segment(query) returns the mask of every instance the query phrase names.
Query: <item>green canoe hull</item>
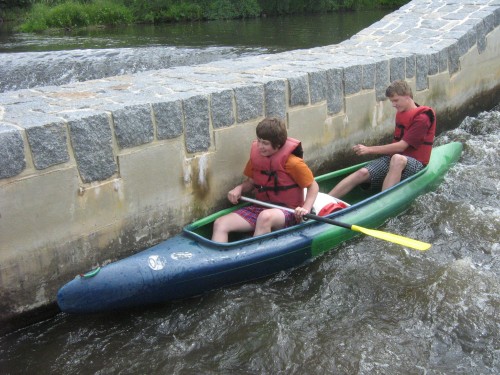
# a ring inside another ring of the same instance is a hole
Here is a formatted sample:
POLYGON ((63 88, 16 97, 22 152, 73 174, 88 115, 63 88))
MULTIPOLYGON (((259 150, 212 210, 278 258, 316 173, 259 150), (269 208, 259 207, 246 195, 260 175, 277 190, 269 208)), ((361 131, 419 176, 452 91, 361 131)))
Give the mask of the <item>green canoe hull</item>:
MULTIPOLYGON (((443 179, 446 173, 460 157, 462 152, 462 143, 455 142, 434 148, 429 165, 423 170, 393 187, 377 194, 364 198, 358 202, 345 198, 349 203, 353 204, 352 210, 336 217, 336 220, 368 228, 378 228, 390 218, 398 215, 407 209, 417 197, 436 188, 443 179)), ((333 227, 319 234, 313 239, 312 254, 315 256, 329 250, 336 245, 359 234, 353 231, 337 227, 333 227)), ((317 178, 318 183, 325 191, 331 188, 346 175, 345 170, 325 174, 317 178)), ((354 193, 354 200, 360 199, 364 195, 358 191, 354 193)), ((355 170, 365 164, 361 164, 350 169, 355 170)))
MULTIPOLYGON (((341 243, 361 233, 340 227, 312 220, 258 237, 233 237, 229 243, 218 243, 211 241, 212 226, 215 219, 234 210, 234 207, 216 213, 186 226, 182 233, 145 250, 124 259, 108 264, 74 279, 60 289, 57 298, 60 309, 65 312, 81 314, 123 309, 160 303, 195 296, 211 290, 268 276, 280 271, 301 265, 324 252, 334 249, 341 243)), ((375 229, 392 217, 401 213, 420 195, 435 188, 442 180, 446 172, 460 157, 462 149, 461 143, 452 143, 434 148, 429 165, 424 170, 384 192, 376 193, 357 188, 344 198, 351 206, 326 216, 342 223, 375 229)), ((365 164, 358 165, 317 177, 321 192, 327 192, 344 177, 365 164)))

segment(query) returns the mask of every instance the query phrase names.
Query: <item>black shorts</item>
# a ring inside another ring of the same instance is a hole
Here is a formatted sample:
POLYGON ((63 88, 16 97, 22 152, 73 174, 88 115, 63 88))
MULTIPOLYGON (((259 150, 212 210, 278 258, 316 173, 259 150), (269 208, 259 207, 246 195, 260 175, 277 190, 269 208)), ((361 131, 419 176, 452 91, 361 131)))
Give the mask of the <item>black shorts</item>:
MULTIPOLYGON (((370 176, 370 190, 381 190, 382 188, 383 182, 388 172, 391 158, 391 156, 383 156, 379 158, 372 161, 364 167, 368 169, 370 176)), ((424 168, 424 165, 419 161, 411 157, 406 156, 407 160, 407 164, 405 168, 402 173, 401 180, 403 180, 415 174, 424 168)))

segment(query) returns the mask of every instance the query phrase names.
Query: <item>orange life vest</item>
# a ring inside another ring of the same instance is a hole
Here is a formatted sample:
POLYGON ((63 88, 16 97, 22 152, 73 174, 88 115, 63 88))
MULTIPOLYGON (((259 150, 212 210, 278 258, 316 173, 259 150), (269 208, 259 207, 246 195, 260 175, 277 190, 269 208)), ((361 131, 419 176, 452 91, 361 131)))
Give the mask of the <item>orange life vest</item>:
POLYGON ((299 187, 295 181, 286 173, 285 168, 286 163, 289 157, 297 148, 301 147, 300 141, 288 137, 286 142, 276 153, 269 157, 261 156, 258 150, 257 141, 252 142, 250 157, 252 166, 254 186, 257 190, 256 195, 256 199, 263 201, 270 202, 292 208, 302 206, 304 202, 303 189, 299 187))
POLYGON ((424 137, 423 142, 418 148, 409 147, 401 154, 403 155, 412 157, 421 162, 422 164, 427 165, 430 159, 436 128, 436 116, 434 111, 432 108, 425 106, 418 106, 417 108, 403 112, 398 112, 396 115, 396 126, 394 134, 394 142, 397 142, 403 138, 405 132, 410 126, 417 115, 424 113, 430 118, 430 125, 424 137))

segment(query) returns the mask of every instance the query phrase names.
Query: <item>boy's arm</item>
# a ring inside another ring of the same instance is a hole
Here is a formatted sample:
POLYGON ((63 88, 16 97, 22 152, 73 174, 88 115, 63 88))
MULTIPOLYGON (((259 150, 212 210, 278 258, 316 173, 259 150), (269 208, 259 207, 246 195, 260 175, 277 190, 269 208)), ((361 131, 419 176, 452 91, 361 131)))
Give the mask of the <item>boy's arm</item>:
POLYGON ((228 199, 231 203, 236 204, 237 204, 239 200, 243 193, 246 193, 252 191, 254 187, 254 182, 252 178, 247 178, 247 179, 237 186, 230 191, 228 193, 228 199))
POLYGON ((355 145, 352 149, 358 156, 371 154, 375 154, 390 155, 403 152, 409 146, 407 142, 403 140, 397 142, 379 146, 367 146, 360 144, 355 145))
POLYGON ((319 186, 314 179, 310 185, 306 187, 307 191, 306 196, 304 203, 302 207, 295 207, 295 215, 297 222, 300 222, 303 218, 304 215, 310 213, 312 209, 315 200, 318 194, 319 190, 319 186))
POLYGON ((306 211, 307 209, 307 213, 310 213, 318 194, 319 190, 319 186, 315 180, 307 187, 307 192, 303 207, 306 211))

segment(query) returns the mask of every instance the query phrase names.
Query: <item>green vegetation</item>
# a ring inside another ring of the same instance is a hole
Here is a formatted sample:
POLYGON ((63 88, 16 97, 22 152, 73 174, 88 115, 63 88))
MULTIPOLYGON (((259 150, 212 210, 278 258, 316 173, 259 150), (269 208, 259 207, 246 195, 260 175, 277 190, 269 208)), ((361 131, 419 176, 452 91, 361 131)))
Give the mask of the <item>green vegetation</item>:
POLYGON ((392 8, 405 4, 409 0, 246 0, 93 0, 0 0, 1 17, 7 20, 21 19, 19 30, 26 32, 33 32, 61 28, 70 29, 79 27, 117 25, 136 23, 144 23, 155 24, 169 22, 190 21, 220 19, 253 18, 265 15, 277 15, 345 11, 361 9, 392 8))
POLYGON ((45 30, 55 28, 65 28, 82 27, 94 25, 110 25, 127 24, 133 22, 133 15, 131 11, 123 5, 117 4, 111 0, 95 0, 97 1, 86 3, 82 3, 74 1, 68 1, 64 3, 53 6, 49 6, 41 3, 34 4, 31 8, 26 20, 20 27, 20 31, 28 32, 45 30))

